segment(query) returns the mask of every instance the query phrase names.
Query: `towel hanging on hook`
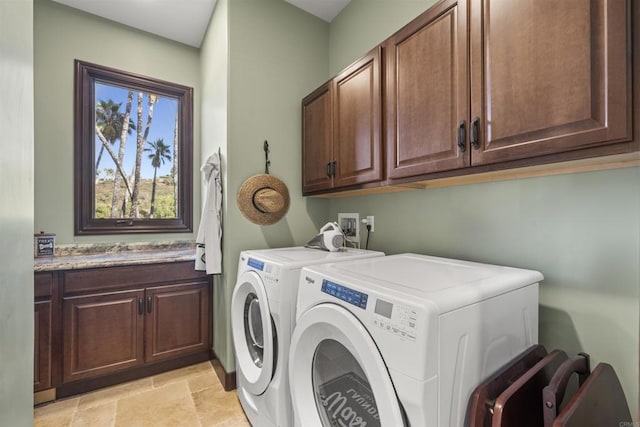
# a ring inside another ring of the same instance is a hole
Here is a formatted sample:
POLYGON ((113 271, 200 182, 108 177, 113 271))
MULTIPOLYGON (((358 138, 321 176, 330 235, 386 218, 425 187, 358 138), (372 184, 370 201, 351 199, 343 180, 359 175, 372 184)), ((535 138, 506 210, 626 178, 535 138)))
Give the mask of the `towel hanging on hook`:
POLYGON ((212 154, 205 162, 202 166, 201 170, 203 174, 206 187, 206 193, 202 211, 202 216, 196 240, 195 270, 205 270, 207 274, 220 274, 222 271, 222 253, 221 249, 222 227, 222 192, 221 169, 221 162, 220 147, 216 153, 212 154))

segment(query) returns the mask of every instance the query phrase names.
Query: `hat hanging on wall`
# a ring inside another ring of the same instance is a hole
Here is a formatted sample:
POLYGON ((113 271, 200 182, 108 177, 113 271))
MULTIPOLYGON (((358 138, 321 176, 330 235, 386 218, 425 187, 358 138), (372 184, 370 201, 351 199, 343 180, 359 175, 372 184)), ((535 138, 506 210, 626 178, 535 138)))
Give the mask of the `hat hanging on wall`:
POLYGON ((237 194, 237 203, 240 210, 245 217, 250 221, 259 225, 270 225, 279 221, 287 212, 290 204, 289 193, 286 184, 279 179, 269 174, 268 143, 266 140, 264 146, 266 161, 264 174, 254 175, 243 182, 237 194))

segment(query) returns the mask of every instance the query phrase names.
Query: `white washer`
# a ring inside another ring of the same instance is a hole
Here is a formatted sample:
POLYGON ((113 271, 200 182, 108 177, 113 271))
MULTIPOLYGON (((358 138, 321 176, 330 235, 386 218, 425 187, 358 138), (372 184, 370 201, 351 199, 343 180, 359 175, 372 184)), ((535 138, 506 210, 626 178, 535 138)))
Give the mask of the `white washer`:
POLYGON ((544 278, 540 272, 403 253, 378 259, 305 267, 300 274, 296 325, 291 340, 289 364, 290 390, 294 412, 294 425, 306 427, 327 426, 368 426, 459 427, 464 425, 468 399, 475 386, 523 350, 537 342, 538 324, 538 282, 544 278))
POLYGON ((236 370, 239 399, 252 426, 272 426, 287 427, 292 425, 292 411, 288 386, 288 354, 291 334, 294 326, 299 273, 303 266, 323 263, 384 256, 382 252, 354 249, 335 252, 330 252, 302 247, 244 251, 240 255, 237 281, 232 295, 231 308, 232 333, 236 356, 236 370))

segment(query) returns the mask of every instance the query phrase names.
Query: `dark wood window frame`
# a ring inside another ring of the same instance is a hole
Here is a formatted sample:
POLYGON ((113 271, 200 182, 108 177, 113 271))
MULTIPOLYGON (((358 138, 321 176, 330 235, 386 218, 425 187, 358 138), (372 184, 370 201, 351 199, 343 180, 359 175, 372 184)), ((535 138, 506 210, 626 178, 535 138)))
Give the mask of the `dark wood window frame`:
POLYGON ((111 68, 75 60, 74 107, 74 192, 75 212, 74 229, 75 235, 150 233, 191 232, 193 228, 192 208, 193 194, 193 89, 188 87, 111 68), (95 190, 95 169, 94 165, 95 153, 95 82, 114 85, 153 93, 178 99, 179 105, 179 121, 178 182, 179 208, 177 217, 169 219, 125 218, 94 218, 95 190))

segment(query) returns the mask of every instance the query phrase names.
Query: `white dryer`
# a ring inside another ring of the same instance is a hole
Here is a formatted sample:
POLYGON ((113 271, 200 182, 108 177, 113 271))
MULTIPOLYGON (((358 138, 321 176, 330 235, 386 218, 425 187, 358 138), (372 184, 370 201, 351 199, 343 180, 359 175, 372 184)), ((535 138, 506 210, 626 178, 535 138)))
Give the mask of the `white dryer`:
POLYGON ((404 254, 375 259, 303 268, 300 277, 296 325, 291 340, 289 364, 290 390, 294 412, 294 425, 306 427, 326 426, 461 427, 465 422, 467 403, 474 387, 493 372, 531 345, 537 343, 538 321, 538 282, 544 278, 539 272, 412 254, 404 254))
POLYGON ((323 263, 384 256, 382 252, 354 249, 335 252, 330 252, 302 247, 243 251, 240 255, 237 280, 231 300, 231 312, 232 334, 236 357, 236 370, 239 400, 252 426, 273 426, 286 427, 292 425, 292 411, 288 386, 288 354, 291 335, 295 321, 295 312, 300 269, 304 266, 323 263))

